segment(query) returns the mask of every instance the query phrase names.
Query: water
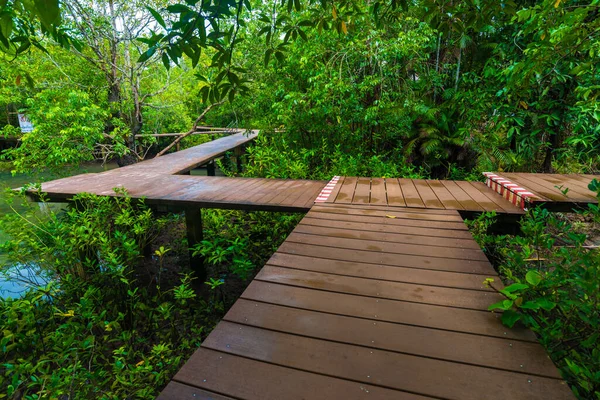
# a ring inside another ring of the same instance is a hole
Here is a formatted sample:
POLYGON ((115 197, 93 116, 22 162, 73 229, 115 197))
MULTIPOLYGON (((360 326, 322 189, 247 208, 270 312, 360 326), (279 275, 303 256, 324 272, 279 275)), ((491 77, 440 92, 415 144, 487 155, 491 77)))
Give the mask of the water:
MULTIPOLYGON (((109 164, 102 166, 99 164, 89 164, 75 170, 71 169, 67 175, 66 171, 55 173, 46 172, 33 176, 25 174, 19 174, 13 177, 10 171, 0 170, 0 215, 16 212, 24 212, 25 208, 17 202, 13 203, 11 207, 6 200, 7 196, 5 192, 5 188, 18 188, 30 183, 37 183, 56 179, 60 177, 76 175, 84 173, 93 173, 102 172, 109 169, 116 168, 117 164, 109 164)), ((43 280, 38 277, 34 271, 28 268, 16 267, 8 270, 8 277, 0 274, 0 297, 17 297, 28 288, 18 279, 10 279, 10 276, 16 277, 20 274, 23 277, 35 282, 43 283, 43 280)), ((64 207, 64 204, 57 203, 45 205, 40 203, 40 216, 50 211, 57 211, 64 207)), ((0 244, 11 238, 0 229, 0 244)), ((6 256, 0 252, 0 267, 5 267, 7 261, 6 256)))

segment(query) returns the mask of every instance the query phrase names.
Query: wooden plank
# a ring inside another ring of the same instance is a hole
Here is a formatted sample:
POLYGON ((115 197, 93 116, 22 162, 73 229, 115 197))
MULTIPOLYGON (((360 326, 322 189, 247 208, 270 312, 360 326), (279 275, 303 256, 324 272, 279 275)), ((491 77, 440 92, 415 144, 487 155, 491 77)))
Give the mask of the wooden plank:
POLYGON ((468 182, 469 184, 498 206, 500 212, 505 212, 509 213, 522 214, 525 212, 519 208, 518 208, 497 193, 493 191, 487 186, 483 183, 479 182, 468 182))
POLYGON ((492 201, 477 188, 472 185, 471 182, 463 181, 455 181, 456 184, 466 193, 480 206, 486 211, 491 211, 504 212, 504 209, 497 205, 497 203, 492 201))
MULTIPOLYGON (((475 290, 490 291, 494 290, 483 284, 484 280, 491 276, 441 271, 437 271, 402 267, 360 263, 320 258, 309 256, 281 253, 277 252, 269 260, 267 264, 280 267, 298 269, 331 274, 398 282, 475 290)), ((501 281, 500 284, 498 288, 502 288, 501 281)))
POLYGON ((342 186, 335 200, 335 203, 348 203, 346 204, 352 203, 353 198, 355 189, 359 178, 353 177, 345 177, 344 182, 343 180, 342 186))
POLYGON ((370 384, 357 385, 355 382, 275 365, 229 354, 225 352, 216 351, 206 348, 200 348, 177 374, 174 379, 179 382, 230 396, 237 399, 252 400, 299 400, 303 399, 328 400, 339 398, 362 400, 382 399, 387 400, 425 400, 425 397, 378 387, 370 384))
POLYGON ((555 189, 568 199, 568 201, 578 202, 583 201, 591 201, 596 200, 596 195, 586 187, 579 186, 579 181, 565 177, 561 175, 547 174, 518 174, 518 175, 528 179, 528 180, 550 188, 555 189), (561 193, 564 189, 568 189, 566 194, 561 193))
POLYGON ((467 260, 488 262, 485 254, 478 249, 467 249, 443 247, 436 247, 430 246, 425 249, 420 245, 382 242, 370 240, 354 239, 333 237, 321 236, 294 231, 289 235, 288 240, 296 243, 315 244, 335 248, 341 248, 363 250, 367 250, 375 252, 381 252, 406 255, 421 255, 425 253, 434 258, 467 260))
POLYGON ((396 206, 405 207, 406 205, 402 191, 398 179, 394 178, 386 178, 385 181, 388 203, 391 206, 396 206))
POLYGON ((316 211, 339 214, 354 215, 362 215, 386 217, 393 216, 397 218, 430 220, 435 221, 462 221, 462 219, 458 213, 450 214, 431 214, 426 211, 422 212, 404 212, 402 208, 397 208, 384 211, 375 209, 348 208, 328 206, 324 207, 317 203, 312 209, 316 211))
POLYGON ((351 209, 356 210, 374 210, 395 212, 408 213, 425 213, 429 215, 457 215, 456 210, 434 209, 416 208, 402 207, 387 205, 389 206, 381 205, 373 205, 371 204, 367 205, 353 204, 331 203, 318 203, 317 205, 320 207, 343 208, 351 209))
POLYGON ((468 229, 463 222, 443 221, 435 221, 419 219, 401 218, 390 218, 383 216, 370 216, 352 215, 341 213, 333 213, 313 207, 310 212, 310 217, 329 220, 373 223, 387 225, 396 225, 420 227, 426 227, 445 230, 460 230, 467 231, 468 229))
POLYGON ((352 204, 369 204, 370 197, 371 179, 369 178, 362 178, 358 178, 358 179, 354 194, 352 201, 352 204))
POLYGON ((542 198, 542 200, 548 200, 560 202, 569 201, 559 190, 546 184, 541 184, 529 179, 524 176, 517 174, 503 172, 502 176, 510 180, 524 188, 528 190, 542 198))
POLYGON ((437 197, 446 209, 464 210, 464 208, 450 192, 446 188, 439 180, 426 180, 426 182, 437 197))
POLYGON ((343 177, 340 177, 333 190, 325 202, 326 203, 333 203, 337 197, 342 187, 345 177, 341 176, 343 177))
POLYGON ((374 232, 398 233, 410 235, 421 236, 449 238, 466 239, 473 239, 471 232, 464 230, 446 230, 408 226, 383 224, 363 222, 356 222, 337 220, 330 220, 317 218, 313 212, 309 212, 302 221, 302 224, 313 226, 319 226, 337 228, 351 230, 356 230, 374 232))
POLYGON ((416 188, 423 202, 427 208, 440 208, 445 209, 444 205, 440 201, 433 191, 429 186, 425 180, 413 179, 412 181, 416 188))
POLYGON ((386 191, 386 187, 385 180, 381 178, 372 178, 371 183, 371 193, 370 200, 369 204, 383 205, 387 205, 388 203, 386 191))
POLYGON ((157 398, 157 400, 191 399, 198 400, 234 400, 233 398, 224 396, 198 388, 180 383, 172 380, 157 398))
POLYGON ((425 204, 422 199, 412 180, 410 179, 398 179, 399 183, 401 187, 405 202, 407 207, 419 207, 426 208, 425 204))
POLYGON ((477 310, 487 310, 489 305, 504 299, 502 295, 474 290, 450 288, 385 281, 370 280, 359 278, 296 270, 267 265, 257 274, 255 280, 323 290, 333 292, 366 296, 384 299, 397 300, 436 305, 477 310))
POLYGON ((491 276, 497 275, 488 261, 471 261, 452 259, 435 258, 428 255, 403 255, 400 257, 394 253, 377 253, 370 250, 365 250, 337 248, 333 249, 329 247, 321 245, 317 239, 316 244, 298 243, 286 240, 277 251, 292 254, 296 254, 336 260, 349 261, 353 261, 370 264, 416 268, 454 272, 480 274, 491 276))
POLYGON ((465 210, 472 211, 485 211, 483 207, 481 206, 466 192, 454 181, 441 180, 441 182, 446 188, 462 206, 465 210))
POLYGON ((485 399, 498 400, 520 398, 536 400, 561 399, 572 397, 569 387, 561 380, 469 365, 397 353, 359 346, 345 344, 277 332, 222 321, 204 343, 204 347, 274 364, 355 381, 439 398, 469 400, 480 400, 485 392, 485 399), (493 390, 489 389, 493 381, 493 390))
POLYGON ((291 308, 241 299, 228 312, 224 320, 235 323, 313 338, 338 342, 426 357, 512 371, 517 373, 532 374, 560 379, 561 377, 556 367, 548 357, 542 346, 536 343, 515 341, 448 331, 383 322, 374 322, 370 320, 291 308))
POLYGON ((368 319, 373 322, 382 321, 465 333, 532 342, 537 343, 537 339, 531 331, 518 327, 508 329, 503 326, 500 321, 501 314, 464 309, 415 303, 336 293, 313 289, 289 286, 254 280, 240 297, 250 300, 282 305, 295 308, 368 319))
POLYGON ((317 181, 316 183, 312 181, 304 181, 305 183, 303 192, 292 205, 297 206, 305 206, 309 209, 313 204, 321 190, 326 186, 326 182, 321 182, 317 181))
POLYGON ((462 239, 448 238, 421 236, 409 234, 380 232, 376 232, 361 230, 352 230, 344 229, 328 226, 314 226, 302 223, 295 228, 294 232, 301 233, 324 236, 385 242, 395 243, 416 244, 425 246, 442 247, 449 247, 481 250, 479 246, 472 238, 466 239, 462 239))

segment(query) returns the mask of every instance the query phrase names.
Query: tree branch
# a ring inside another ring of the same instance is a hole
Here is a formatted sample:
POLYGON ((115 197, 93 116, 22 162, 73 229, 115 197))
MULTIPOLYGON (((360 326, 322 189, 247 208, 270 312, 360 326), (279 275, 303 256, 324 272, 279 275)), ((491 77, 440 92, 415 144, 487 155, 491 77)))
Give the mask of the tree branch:
POLYGON ((156 155, 157 158, 165 154, 169 150, 180 142, 184 138, 190 135, 196 131, 200 122, 211 109, 224 103, 226 101, 222 99, 222 101, 209 105, 198 117, 195 121, 193 127, 187 132, 183 134, 177 138, 168 146, 156 155))

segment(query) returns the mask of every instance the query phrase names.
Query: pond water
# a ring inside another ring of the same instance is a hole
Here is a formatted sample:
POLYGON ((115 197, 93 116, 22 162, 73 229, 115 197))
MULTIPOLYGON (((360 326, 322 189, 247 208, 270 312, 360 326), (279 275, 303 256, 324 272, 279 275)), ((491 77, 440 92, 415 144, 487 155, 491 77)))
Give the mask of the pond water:
MULTIPOLYGON (((9 213, 24 211, 24 207, 16 203, 9 205, 6 200, 7 196, 5 192, 5 188, 18 188, 30 183, 34 183, 47 181, 61 177, 76 175, 83 173, 95 173, 118 167, 116 164, 107 164, 103 166, 98 164, 85 165, 78 169, 70 169, 68 173, 66 171, 60 171, 56 173, 47 172, 38 174, 34 176, 25 174, 18 174, 13 176, 10 171, 0 170, 0 216, 9 213)), ((16 297, 26 289, 24 285, 16 280, 12 280, 6 276, 0 275, 0 297, 16 297)), ((9 271, 9 275, 13 275, 19 273, 35 280, 35 273, 30 270, 22 268, 16 268, 9 271)), ((9 267, 6 264, 6 257, 0 250, 0 269, 4 270, 9 267)), ((0 244, 9 239, 8 235, 0 229, 0 244)), ((64 204, 51 204, 47 206, 54 210, 64 207, 64 204)), ((40 207, 40 214, 44 213, 44 207, 40 207)))

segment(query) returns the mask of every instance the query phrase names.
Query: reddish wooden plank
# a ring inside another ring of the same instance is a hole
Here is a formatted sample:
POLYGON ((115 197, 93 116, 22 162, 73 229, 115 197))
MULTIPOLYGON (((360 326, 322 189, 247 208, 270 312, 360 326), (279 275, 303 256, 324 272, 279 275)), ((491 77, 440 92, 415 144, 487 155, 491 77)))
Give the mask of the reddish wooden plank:
POLYGON ((535 400, 561 399, 573 397, 568 386, 560 380, 421 357, 384 351, 376 349, 286 334, 222 321, 205 341, 203 346, 217 350, 279 365, 333 376, 354 381, 447 399, 480 400, 485 392, 485 399, 498 400, 521 398, 535 400))
POLYGON ((445 208, 433 191, 429 186, 425 180, 413 179, 412 181, 416 188, 423 202, 427 208, 440 208, 444 209, 445 208))
POLYGON ((402 191, 398 179, 394 178, 386 178, 385 181, 388 203, 391 206, 398 206, 405 207, 406 205, 402 191))
POLYGON ((175 380, 185 384, 228 395, 237 399, 252 400, 299 400, 303 399, 320 400, 329 400, 338 398, 364 400, 380 399, 387 400, 423 400, 427 398, 415 395, 378 387, 370 384, 358 384, 346 380, 279 366, 265 362, 261 362, 206 348, 200 348, 176 375, 175 380))
POLYGON ((562 202, 569 202, 570 200, 560 192, 560 190, 547 183, 539 183, 531 179, 519 174, 513 173, 509 173, 503 172, 502 176, 509 180, 510 180, 522 187, 535 194, 539 194, 541 198, 553 201, 562 202))
MULTIPOLYGON (((494 202, 492 201, 485 195, 479 190, 470 183, 472 182, 462 181, 455 181, 456 184, 476 202, 480 206, 486 211, 491 211, 504 212, 504 209, 500 207, 494 202)), ((493 192, 491 193, 495 196, 498 196, 493 192)))
MULTIPOLYGON (((394 266, 393 267, 382 265, 343 261, 300 255, 282 253, 278 252, 271 257, 268 262, 269 265, 340 275, 382 280, 436 286, 488 291, 494 290, 482 284, 491 275, 481 275, 429 270, 394 266)), ((499 287, 503 288, 500 282, 499 287)))
POLYGON ((566 201, 579 202, 587 202, 596 200, 595 194, 588 189, 587 186, 583 187, 579 186, 579 182, 576 180, 568 178, 562 175, 546 174, 529 174, 519 173, 518 176, 525 178, 542 186, 546 187, 550 190, 554 189, 557 191, 567 199, 566 201), (566 190, 566 194, 562 192, 566 190))
POLYGON ((487 310, 489 305, 504 299, 502 295, 481 291, 411 284, 407 284, 399 282, 382 281, 296 270, 267 265, 259 272, 255 279, 263 281, 340 293, 366 296, 384 299, 396 300, 477 310, 487 310))
POLYGON ((241 299, 232 307, 224 318, 226 321, 314 338, 363 346, 403 353, 463 363, 555 378, 561 377, 556 367, 548 357, 542 346, 536 343, 515 341, 446 331, 384 322, 374 322, 370 320, 329 314, 249 301, 241 299))
POLYGON ((456 210, 435 209, 415 208, 404 207, 396 206, 375 205, 369 204, 370 205, 354 204, 332 203, 318 203, 317 205, 321 207, 342 208, 357 210, 374 210, 394 212, 409 213, 425 213, 429 215, 457 215, 456 210))
POLYGON ((233 398, 224 396, 191 386, 174 381, 172 380, 156 399, 158 400, 179 400, 177 399, 187 400, 191 399, 198 400, 234 400, 233 398))
POLYGON ((371 191, 370 204, 382 205, 387 205, 388 203, 386 191, 386 186, 384 178, 372 178, 371 183, 371 191))
POLYGON ((326 203, 333 203, 337 197, 342 187, 345 177, 340 177, 333 190, 325 202, 326 203))
POLYGON ((397 243, 416 244, 425 246, 444 247, 450 247, 481 250, 479 246, 472 238, 463 239, 421 236, 409 234, 380 232, 376 232, 361 230, 351 230, 327 226, 316 226, 303 223, 297 226, 294 232, 324 236, 385 242, 397 243))
POLYGON ((385 211, 374 209, 349 208, 343 207, 321 206, 320 204, 316 204, 312 209, 316 211, 340 214, 353 215, 362 215, 386 217, 393 216, 397 218, 412 219, 420 219, 436 221, 451 221, 458 222, 463 220, 458 213, 450 214, 435 214, 429 213, 425 210, 422 212, 404 212, 402 208, 396 208, 385 211))
POLYGON ((309 213, 312 218, 317 218, 326 220, 345 221, 364 223, 373 223, 387 225, 392 225, 422 227, 426 227, 450 231, 459 230, 467 231, 468 229, 464 223, 465 222, 442 221, 434 221, 421 219, 399 218, 390 218, 383 216, 374 216, 352 215, 341 213, 333 213, 313 207, 309 213))
POLYGON ((358 179, 354 194, 352 201, 352 204, 369 204, 370 195, 371 179, 369 178, 358 178, 358 179))
POLYGON ((419 256, 426 254, 434 258, 480 261, 487 262, 485 254, 480 249, 467 249, 443 247, 438 247, 409 244, 381 242, 370 240, 354 239, 322 236, 302 233, 295 231, 289 235, 288 240, 295 243, 314 244, 335 248, 341 248, 363 250, 368 250, 374 252, 381 252, 406 255, 415 255, 419 256))
POLYGON ((353 177, 345 177, 340 190, 335 200, 335 203, 352 203, 353 198, 355 189, 359 178, 353 177))
POLYGON ((516 214, 522 214, 525 212, 514 205, 484 184, 480 182, 468 182, 470 185, 481 193, 488 199, 496 204, 498 208, 498 211, 516 214))
POLYGON ((464 208, 439 180, 426 180, 426 182, 446 209, 464 210, 464 208))
POLYGON ((302 221, 303 224, 313 226, 319 226, 344 229, 377 232, 398 233, 410 235, 421 236, 464 239, 473 239, 471 232, 464 230, 447 230, 398 225, 393 225, 376 223, 321 219, 315 216, 317 213, 309 212, 302 221))
POLYGON ((463 273, 481 274, 491 276, 497 275, 488 261, 472 261, 453 259, 447 259, 431 257, 428 255, 405 255, 399 256, 394 253, 373 252, 372 250, 364 250, 337 248, 333 249, 329 247, 320 245, 317 239, 316 244, 296 243, 292 241, 285 241, 280 247, 278 251, 290 254, 295 254, 311 256, 335 260, 350 261, 380 265, 397 266, 463 273))
POLYGON ((399 183, 401 187, 405 202, 407 207, 419 207, 426 208, 425 204, 422 199, 412 180, 410 179, 398 179, 399 183))
POLYGON ((443 180, 441 182, 446 188, 463 207, 465 210, 472 211, 485 211, 483 207, 478 204, 475 200, 470 197, 468 193, 463 190, 456 182, 443 180))
POLYGON ((374 322, 384 321, 480 335, 509 339, 515 339, 537 343, 537 339, 532 332, 517 326, 511 329, 504 327, 500 321, 500 314, 473 310, 423 304, 336 293, 319 290, 289 286, 254 280, 240 297, 245 299, 328 313, 369 319, 374 322))

